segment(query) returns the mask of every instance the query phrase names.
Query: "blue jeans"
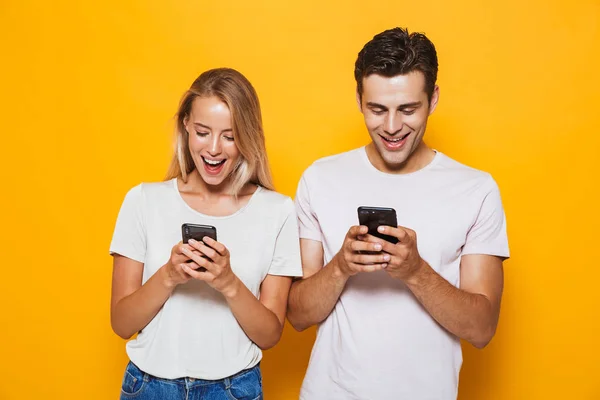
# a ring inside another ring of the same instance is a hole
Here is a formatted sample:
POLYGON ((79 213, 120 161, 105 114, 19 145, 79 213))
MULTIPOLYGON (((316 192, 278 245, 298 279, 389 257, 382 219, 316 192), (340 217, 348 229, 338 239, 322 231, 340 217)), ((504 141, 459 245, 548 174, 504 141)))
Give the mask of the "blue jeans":
POLYGON ((219 380, 206 380, 190 378, 168 379, 163 379, 152 376, 142 371, 130 361, 125 370, 120 399, 153 400, 263 400, 261 372, 258 365, 250 369, 244 370, 232 376, 219 380))

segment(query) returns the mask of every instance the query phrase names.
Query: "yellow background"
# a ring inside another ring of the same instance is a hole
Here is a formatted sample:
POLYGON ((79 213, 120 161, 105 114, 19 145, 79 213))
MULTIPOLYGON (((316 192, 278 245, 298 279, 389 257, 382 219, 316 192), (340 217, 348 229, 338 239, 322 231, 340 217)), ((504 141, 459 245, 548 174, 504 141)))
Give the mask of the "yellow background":
MULTIPOLYGON (((598 0, 415 1, 347 2, 220 1, 46 2, 0 0, 0 120, 1 234, 0 317, 0 399, 117 399, 126 358, 123 341, 111 331, 109 321, 111 265, 108 249, 116 215, 126 190, 142 181, 161 180, 170 158, 172 119, 180 96, 202 70, 226 65, 242 71, 255 85, 262 104, 269 154, 278 190, 293 196, 300 174, 315 159, 365 144, 369 139, 354 100, 353 66, 357 52, 376 32, 398 25, 427 33, 439 50, 441 99, 425 137, 430 145, 465 163, 492 173, 500 186, 507 215, 512 257, 506 264, 506 287, 499 329, 492 343, 482 352, 465 345, 465 360, 460 383, 460 399, 599 399, 599 239, 598 186, 600 33, 598 0)), ((315 331, 300 334, 287 327, 280 344, 266 354, 263 364, 266 399, 296 399, 315 331)))

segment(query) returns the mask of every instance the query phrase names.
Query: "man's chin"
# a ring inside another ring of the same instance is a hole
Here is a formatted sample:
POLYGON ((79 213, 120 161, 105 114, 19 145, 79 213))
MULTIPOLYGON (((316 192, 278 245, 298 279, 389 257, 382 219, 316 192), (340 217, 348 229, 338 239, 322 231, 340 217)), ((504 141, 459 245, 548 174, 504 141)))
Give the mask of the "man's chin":
POLYGON ((404 149, 397 151, 390 151, 386 149, 382 149, 378 148, 379 155, 387 165, 392 167, 396 166, 400 166, 406 162, 407 157, 406 153, 404 149))

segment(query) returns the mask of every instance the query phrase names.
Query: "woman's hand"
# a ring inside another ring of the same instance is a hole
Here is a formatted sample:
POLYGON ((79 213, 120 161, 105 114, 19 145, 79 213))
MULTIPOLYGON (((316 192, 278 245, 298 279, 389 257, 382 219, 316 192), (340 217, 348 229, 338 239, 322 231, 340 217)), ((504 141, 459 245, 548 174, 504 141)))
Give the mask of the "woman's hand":
POLYGON ((187 273, 185 268, 192 270, 199 268, 197 264, 193 263, 189 263, 190 257, 186 254, 197 254, 190 245, 180 242, 172 248, 170 257, 168 262, 161 268, 163 272, 163 278, 166 286, 172 289, 178 285, 189 281, 192 277, 187 273))
POLYGON ((229 252, 224 245, 206 236, 201 243, 190 238, 189 242, 190 248, 182 248, 183 254, 194 262, 191 266, 187 264, 183 266, 183 271, 192 278, 204 281, 216 290, 220 292, 226 297, 233 297, 237 294, 239 286, 241 282, 231 269, 229 252), (194 265, 205 268, 206 271, 197 270, 194 265))

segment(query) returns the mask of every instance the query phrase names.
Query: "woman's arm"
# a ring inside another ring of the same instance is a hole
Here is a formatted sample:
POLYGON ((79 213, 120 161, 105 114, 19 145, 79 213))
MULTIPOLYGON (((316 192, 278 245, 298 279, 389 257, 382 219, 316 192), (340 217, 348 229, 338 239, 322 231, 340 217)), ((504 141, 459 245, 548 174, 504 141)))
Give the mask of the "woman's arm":
POLYGON ((196 271, 187 266, 183 267, 185 272, 192 277, 206 282, 212 287, 221 292, 227 301, 234 315, 247 336, 262 349, 268 349, 277 344, 281 336, 285 319, 288 295, 291 284, 291 277, 268 275, 261 284, 260 295, 260 301, 255 296, 231 270, 228 251, 224 245, 205 236, 204 240, 210 247, 193 240, 189 242, 191 246, 210 259, 206 259, 185 249, 184 254, 197 264, 205 268, 205 272, 196 271))
POLYGON ((142 286, 142 279, 144 264, 126 257, 114 254, 111 302, 111 325, 114 332, 124 339, 128 339, 141 330, 154 318, 177 285, 188 281, 191 277, 180 267, 188 258, 183 255, 182 250, 190 246, 179 243, 172 250, 169 262, 162 267, 146 282, 142 286))

